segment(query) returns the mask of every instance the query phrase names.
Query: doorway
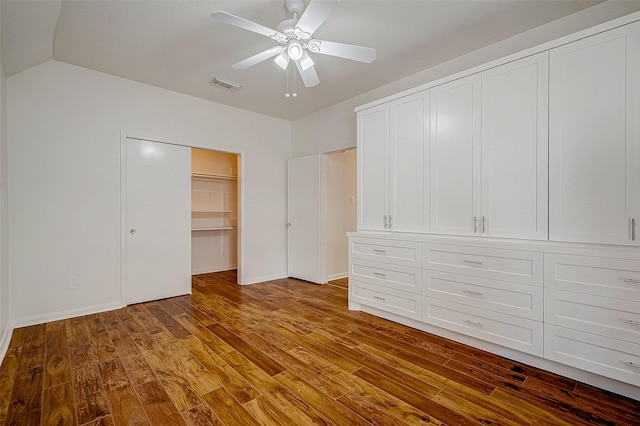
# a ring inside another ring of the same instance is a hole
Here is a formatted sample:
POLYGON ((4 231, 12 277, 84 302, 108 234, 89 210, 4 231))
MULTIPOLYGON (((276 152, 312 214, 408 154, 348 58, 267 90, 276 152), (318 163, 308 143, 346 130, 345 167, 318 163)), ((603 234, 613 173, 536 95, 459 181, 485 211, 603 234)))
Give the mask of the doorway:
POLYGON ((238 227, 239 207, 238 198, 238 173, 239 155, 231 153, 197 148, 191 148, 191 269, 192 275, 234 270, 238 269, 238 227))

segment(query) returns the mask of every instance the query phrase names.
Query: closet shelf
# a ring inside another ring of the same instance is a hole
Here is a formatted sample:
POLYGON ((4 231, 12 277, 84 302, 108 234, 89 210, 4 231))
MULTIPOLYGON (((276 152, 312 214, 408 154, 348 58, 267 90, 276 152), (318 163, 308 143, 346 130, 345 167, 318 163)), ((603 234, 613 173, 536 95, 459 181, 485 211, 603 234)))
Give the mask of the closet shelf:
POLYGON ((231 175, 206 174, 198 173, 192 173, 192 179, 207 180, 237 180, 237 176, 231 175))
POLYGON ((210 210, 192 210, 192 214, 225 214, 232 213, 232 210, 214 210, 216 211, 210 210))
POLYGON ((192 228, 191 230, 192 232, 203 231, 220 231, 231 230, 234 228, 232 227, 203 227, 201 228, 192 228))

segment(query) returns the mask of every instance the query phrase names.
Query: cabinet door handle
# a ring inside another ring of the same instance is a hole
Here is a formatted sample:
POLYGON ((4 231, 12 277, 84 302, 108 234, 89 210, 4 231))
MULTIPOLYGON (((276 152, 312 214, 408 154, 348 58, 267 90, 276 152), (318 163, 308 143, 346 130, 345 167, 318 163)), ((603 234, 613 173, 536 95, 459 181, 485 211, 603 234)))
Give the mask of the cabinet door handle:
POLYGON ((389 215, 389 228, 392 228, 393 224, 393 220, 391 215, 389 215))
POLYGON ((640 279, 628 278, 622 278, 622 279, 624 282, 640 284, 640 279))
POLYGON ((631 367, 635 369, 640 370, 640 364, 639 364, 632 362, 624 362, 623 361, 624 365, 631 367))
POLYGON ((486 220, 485 216, 482 216, 482 233, 484 234, 486 231, 486 220))
POLYGON ((374 272, 373 275, 375 275, 379 277, 383 277, 382 278, 386 277, 386 274, 377 272, 374 272))
POLYGON ((373 249, 373 252, 380 255, 386 255, 386 250, 378 249, 373 249))
POLYGON ((483 324, 479 322, 475 322, 470 320, 463 320, 463 322, 467 323, 467 324, 475 326, 482 327, 483 324))
POLYGON ((463 289, 462 292, 471 295, 482 296, 482 293, 477 291, 467 290, 468 289, 463 289))
POLYGON ((623 319, 622 322, 626 324, 629 324, 635 326, 640 326, 640 321, 629 320, 627 319, 623 319))
POLYGON ((481 261, 473 260, 463 260, 463 262, 472 265, 478 265, 478 266, 482 265, 482 263, 481 261))
POLYGON ((478 221, 477 216, 474 216, 473 220, 474 222, 474 233, 477 233, 478 229, 478 221))
POLYGON ((384 215, 384 228, 388 228, 388 216, 386 215, 384 215))
POLYGON ((636 228, 635 224, 636 220, 637 219, 633 218, 631 220, 631 237, 632 241, 635 241, 636 239, 635 228, 636 228))
POLYGON ((384 302, 386 302, 386 299, 382 297, 377 296, 373 296, 374 299, 384 302))

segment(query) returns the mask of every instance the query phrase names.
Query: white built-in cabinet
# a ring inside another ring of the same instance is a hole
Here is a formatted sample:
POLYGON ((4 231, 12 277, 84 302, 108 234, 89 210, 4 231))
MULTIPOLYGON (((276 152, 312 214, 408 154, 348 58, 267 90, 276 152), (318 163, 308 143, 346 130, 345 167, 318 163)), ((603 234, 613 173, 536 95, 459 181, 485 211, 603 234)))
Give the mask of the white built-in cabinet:
POLYGON ((463 235, 477 235, 512 238, 547 239, 547 120, 548 60, 545 52, 440 85, 432 89, 431 140, 431 233, 463 235))
POLYGON ((358 115, 358 169, 362 178, 359 180, 358 229, 387 230, 411 232, 428 232, 429 224, 428 194, 429 186, 428 159, 429 91, 423 91, 366 111, 358 115))
POLYGON ((556 372, 586 380, 570 366, 598 375, 594 383, 636 397, 640 396, 640 251, 640 146, 640 13, 636 21, 554 42, 551 47, 430 85, 358 109, 358 167, 359 209, 358 232, 350 234, 349 306, 484 348, 493 343, 496 352, 520 359, 554 367, 556 372))
POLYGON ((640 245, 640 121, 640 22, 632 24, 573 42, 551 50, 550 73, 550 171, 550 240, 631 245, 640 245))

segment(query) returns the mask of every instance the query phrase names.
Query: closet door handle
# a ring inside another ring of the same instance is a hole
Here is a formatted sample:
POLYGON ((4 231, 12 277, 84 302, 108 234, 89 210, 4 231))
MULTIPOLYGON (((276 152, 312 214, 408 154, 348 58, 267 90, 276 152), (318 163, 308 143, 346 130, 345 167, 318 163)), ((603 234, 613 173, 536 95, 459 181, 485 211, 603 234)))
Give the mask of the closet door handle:
POLYGON ((624 365, 631 367, 635 369, 640 370, 640 364, 639 364, 632 362, 624 362, 623 361, 624 365))
POLYGON ((637 219, 633 218, 631 220, 631 237, 632 241, 635 241, 636 239, 636 234, 635 230, 636 226, 635 225, 636 220, 637 219))
POLYGON ((389 228, 392 228, 393 224, 392 216, 390 214, 389 216, 389 228))
POLYGON ((482 265, 482 263, 481 261, 473 260, 463 260, 463 262, 472 265, 478 265, 478 266, 482 265))
POLYGON ((373 276, 374 275, 378 277, 385 278, 386 276, 386 274, 377 272, 373 272, 373 276))
POLYGON ((486 220, 485 216, 482 216, 482 233, 484 234, 486 231, 486 220))
POLYGON ((478 221, 477 216, 475 216, 473 217, 474 225, 474 233, 477 233, 478 231, 478 221))
POLYGON ((135 228, 131 228, 133 229, 129 229, 131 230, 129 231, 131 235, 134 235, 136 233, 136 229, 135 228))
POLYGON ((373 296, 374 299, 384 302, 386 302, 386 299, 382 297, 377 296, 373 296))
POLYGON ((463 320, 463 322, 468 324, 471 325, 475 326, 482 327, 483 324, 479 322, 475 322, 470 320, 463 320))
POLYGON ((384 215, 384 228, 388 228, 388 216, 386 215, 384 215))
POLYGON ((633 283, 640 284, 640 279, 628 278, 623 278, 622 280, 625 282, 629 283, 633 283))
POLYGON ((478 296, 482 296, 482 293, 477 291, 467 290, 468 289, 463 289, 462 292, 466 294, 478 296))
POLYGON ((386 255, 386 250, 378 249, 373 249, 373 252, 377 254, 386 255))
POLYGON ((623 323, 635 326, 640 326, 640 321, 628 320, 622 320, 623 323))

